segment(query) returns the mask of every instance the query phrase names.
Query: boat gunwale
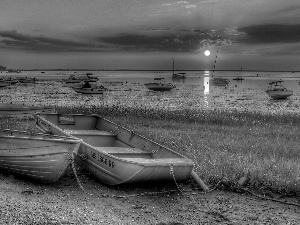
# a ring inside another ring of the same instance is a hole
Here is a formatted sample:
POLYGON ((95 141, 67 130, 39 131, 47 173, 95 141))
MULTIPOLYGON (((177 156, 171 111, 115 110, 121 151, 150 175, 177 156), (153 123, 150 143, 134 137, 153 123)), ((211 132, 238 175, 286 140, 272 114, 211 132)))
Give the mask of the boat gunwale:
POLYGON ((11 133, 18 133, 24 136, 22 136, 8 135, 10 134, 4 135, 6 134, 0 134, 0 138, 20 139, 32 140, 43 141, 59 142, 72 143, 78 143, 82 142, 82 140, 75 137, 71 137, 71 138, 67 136, 51 135, 50 134, 36 133, 32 134, 27 132, 28 131, 20 131, 16 130, 4 129, 5 130, 0 130, 0 133, 4 132, 11 133))

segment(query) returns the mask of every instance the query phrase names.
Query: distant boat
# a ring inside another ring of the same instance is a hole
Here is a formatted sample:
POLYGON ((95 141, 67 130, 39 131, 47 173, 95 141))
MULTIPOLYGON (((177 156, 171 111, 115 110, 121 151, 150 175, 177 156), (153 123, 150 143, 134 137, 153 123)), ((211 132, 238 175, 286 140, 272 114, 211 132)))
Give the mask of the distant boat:
POLYGON ((269 87, 268 88, 265 92, 273 99, 285 99, 290 96, 293 95, 293 91, 291 90, 286 90, 288 89, 283 86, 283 81, 279 80, 280 81, 276 81, 269 83, 269 87))
POLYGON ((26 131, 21 131, 5 129, 0 129, 0 141, 1 145, 0 150, 0 166, 1 170, 6 170, 13 173, 28 177, 35 180, 45 183, 53 183, 62 177, 65 173, 71 162, 73 151, 77 151, 82 140, 74 138, 57 136, 57 135, 27 133, 26 131))
POLYGON ((19 81, 18 80, 14 78, 9 77, 7 78, 3 78, 1 81, 5 82, 12 85, 18 83, 19 81))
POLYGON ((100 79, 96 77, 90 77, 89 75, 83 76, 75 77, 75 75, 70 75, 68 79, 64 79, 62 80, 66 83, 79 83, 83 81, 94 82, 96 82, 100 79))
POLYGON ((0 88, 6 87, 10 85, 10 84, 4 81, 0 81, 0 88))
POLYGON ((12 69, 8 69, 7 72, 8 73, 21 73, 21 71, 12 69))
POLYGON ((182 79, 186 78, 185 74, 187 73, 178 73, 174 74, 173 72, 172 78, 176 78, 174 79, 179 78, 184 78, 182 79))
POLYGON ((174 88, 176 88, 176 86, 170 83, 165 83, 164 78, 156 78, 155 77, 154 82, 150 83, 146 83, 144 84, 149 90, 158 91, 169 91, 173 89, 174 88))
POLYGON ((244 78, 240 76, 237 77, 232 79, 235 80, 244 80, 244 78))
POLYGON ((175 73, 174 70, 174 60, 172 57, 173 63, 173 71, 172 78, 176 78, 174 79, 179 78, 179 79, 182 78, 186 78, 185 74, 187 74, 182 72, 183 73, 175 73))
POLYGON ((228 79, 222 78, 212 78, 210 82, 213 86, 227 86, 230 82, 228 79))

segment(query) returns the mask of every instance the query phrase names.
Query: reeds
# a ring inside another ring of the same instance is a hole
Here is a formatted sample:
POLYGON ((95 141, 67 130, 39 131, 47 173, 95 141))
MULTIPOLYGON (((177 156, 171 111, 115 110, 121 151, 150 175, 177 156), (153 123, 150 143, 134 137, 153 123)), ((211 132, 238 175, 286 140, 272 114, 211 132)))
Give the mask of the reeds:
POLYGON ((204 181, 211 185, 222 182, 227 184, 227 188, 234 189, 238 188, 237 182, 243 176, 248 177, 247 186, 263 192, 269 191, 281 193, 300 193, 300 159, 298 135, 300 130, 300 116, 294 113, 281 114, 281 115, 247 111, 225 110, 216 110, 212 111, 204 110, 171 110, 139 108, 132 108, 113 105, 114 106, 84 107, 61 107, 57 109, 61 113, 70 113, 99 114, 136 131, 137 132, 177 151, 194 160, 197 172, 204 181))

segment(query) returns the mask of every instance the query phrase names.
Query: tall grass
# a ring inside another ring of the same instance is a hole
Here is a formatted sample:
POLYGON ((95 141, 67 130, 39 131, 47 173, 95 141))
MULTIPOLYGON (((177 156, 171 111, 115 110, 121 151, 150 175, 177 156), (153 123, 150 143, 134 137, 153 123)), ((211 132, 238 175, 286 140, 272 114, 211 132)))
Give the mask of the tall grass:
MULTIPOLYGON (((194 160, 196 173, 208 184, 212 186, 221 181, 227 184, 228 188, 233 189, 237 188, 237 182, 243 175, 248 178, 248 187, 259 190, 263 192, 268 191, 293 194, 300 193, 300 155, 299 150, 300 116, 294 113, 276 114, 249 111, 217 110, 211 111, 207 110, 185 109, 168 110, 159 108, 155 109, 129 107, 117 105, 108 106, 101 105, 97 106, 58 107, 57 111, 61 113, 68 113, 99 114, 162 144, 175 150, 194 160)), ((5 123, 9 126, 19 126, 19 122, 10 121, 6 118, 1 118, 0 123, 5 123)), ((23 124, 29 122, 24 119, 23 124)))
POLYGON ((174 110, 120 107, 116 105, 109 107, 104 106, 94 107, 74 107, 70 108, 64 107, 58 108, 58 112, 69 113, 83 113, 87 114, 94 113, 107 117, 118 123, 123 124, 141 134, 157 141, 177 151, 194 160, 196 164, 196 171, 208 184, 213 185, 220 181, 224 181, 232 189, 237 188, 237 182, 243 175, 248 178, 247 186, 262 191, 269 191, 283 193, 300 193, 300 154, 299 150, 300 116, 295 113, 276 114, 248 111, 224 110, 196 110, 180 109, 174 110))

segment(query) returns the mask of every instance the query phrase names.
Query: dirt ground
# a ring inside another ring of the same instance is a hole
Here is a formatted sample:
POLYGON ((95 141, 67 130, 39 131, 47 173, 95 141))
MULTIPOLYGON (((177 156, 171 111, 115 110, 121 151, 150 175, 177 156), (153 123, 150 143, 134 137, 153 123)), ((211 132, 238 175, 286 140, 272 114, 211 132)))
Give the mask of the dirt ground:
MULTIPOLYGON (((179 191, 175 184, 149 184, 114 187, 105 186, 92 178, 89 174, 77 168, 76 172, 78 180, 71 169, 61 180, 54 184, 40 184, 6 172, 0 173, 0 224, 125 224, 144 224, 170 225, 193 224, 237 224, 241 225, 256 224, 300 224, 300 207, 269 200, 262 199, 245 192, 236 193, 224 191, 219 188, 208 193, 203 193, 192 181, 178 186, 183 192, 179 191)), ((300 204, 300 198, 291 197, 287 199, 280 198, 280 200, 300 204)), ((277 200, 279 196, 271 196, 277 200)))

